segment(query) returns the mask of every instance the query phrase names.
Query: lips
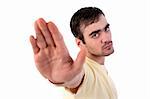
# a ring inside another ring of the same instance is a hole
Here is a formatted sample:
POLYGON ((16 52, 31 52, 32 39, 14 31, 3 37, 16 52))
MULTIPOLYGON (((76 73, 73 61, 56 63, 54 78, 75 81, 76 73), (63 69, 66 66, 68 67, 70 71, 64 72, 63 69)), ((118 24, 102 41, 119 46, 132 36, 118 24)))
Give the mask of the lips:
POLYGON ((112 46, 112 42, 110 42, 106 44, 103 46, 103 49, 110 49, 112 46))

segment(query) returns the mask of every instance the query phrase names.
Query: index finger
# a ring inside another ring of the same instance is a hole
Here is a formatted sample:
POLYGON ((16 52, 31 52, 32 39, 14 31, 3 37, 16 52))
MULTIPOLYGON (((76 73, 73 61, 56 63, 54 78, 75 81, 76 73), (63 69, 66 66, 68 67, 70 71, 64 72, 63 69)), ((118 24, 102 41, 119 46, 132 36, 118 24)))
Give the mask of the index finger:
POLYGON ((48 28, 53 38, 55 45, 56 43, 56 48, 57 46, 61 47, 59 46, 64 46, 64 42, 63 37, 59 31, 56 25, 52 22, 48 22, 48 28))
POLYGON ((37 22, 40 29, 43 35, 46 42, 49 46, 55 46, 54 41, 53 43, 53 39, 47 26, 47 24, 43 18, 40 18, 37 22))

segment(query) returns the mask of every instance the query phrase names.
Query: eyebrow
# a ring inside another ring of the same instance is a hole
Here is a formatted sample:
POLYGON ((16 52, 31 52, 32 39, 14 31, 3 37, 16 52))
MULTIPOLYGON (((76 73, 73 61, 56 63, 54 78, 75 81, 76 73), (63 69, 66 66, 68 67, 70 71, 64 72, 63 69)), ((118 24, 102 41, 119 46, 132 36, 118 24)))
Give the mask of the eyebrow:
POLYGON ((107 24, 104 29, 106 30, 110 25, 111 24, 107 24))
POLYGON ((103 29, 99 29, 94 31, 89 34, 90 37, 93 33, 94 34, 100 32, 105 29, 105 30, 111 25, 107 23, 107 24, 103 29))

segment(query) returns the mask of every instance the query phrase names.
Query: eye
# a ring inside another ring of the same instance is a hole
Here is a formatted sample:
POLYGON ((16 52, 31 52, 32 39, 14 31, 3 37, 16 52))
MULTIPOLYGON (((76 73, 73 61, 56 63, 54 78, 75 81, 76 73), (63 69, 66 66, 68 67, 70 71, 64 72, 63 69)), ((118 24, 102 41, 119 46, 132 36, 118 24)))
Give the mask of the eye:
POLYGON ((93 38, 98 38, 100 35, 100 33, 94 33, 90 36, 93 38))

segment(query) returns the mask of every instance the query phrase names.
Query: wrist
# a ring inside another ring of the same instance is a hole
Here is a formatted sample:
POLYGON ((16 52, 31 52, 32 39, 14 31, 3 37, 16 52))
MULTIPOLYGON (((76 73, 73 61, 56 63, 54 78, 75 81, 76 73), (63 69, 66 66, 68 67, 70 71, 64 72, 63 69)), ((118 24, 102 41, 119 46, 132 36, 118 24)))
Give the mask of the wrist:
POLYGON ((83 69, 80 73, 75 76, 72 80, 65 82, 56 82, 49 80, 52 84, 54 84, 58 86, 61 86, 69 88, 74 88, 78 87, 81 83, 83 79, 84 75, 84 71, 83 69))
POLYGON ((74 88, 78 87, 81 83, 84 76, 84 70, 83 70, 78 74, 71 80, 64 83, 63 86, 69 88, 74 88))
POLYGON ((52 82, 50 83, 57 85, 61 85, 65 83, 63 82, 56 82, 49 80, 49 82, 52 82))

